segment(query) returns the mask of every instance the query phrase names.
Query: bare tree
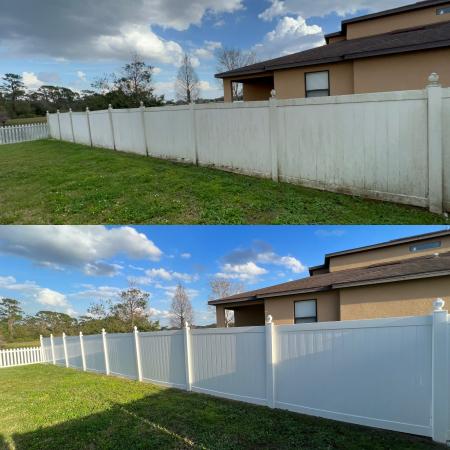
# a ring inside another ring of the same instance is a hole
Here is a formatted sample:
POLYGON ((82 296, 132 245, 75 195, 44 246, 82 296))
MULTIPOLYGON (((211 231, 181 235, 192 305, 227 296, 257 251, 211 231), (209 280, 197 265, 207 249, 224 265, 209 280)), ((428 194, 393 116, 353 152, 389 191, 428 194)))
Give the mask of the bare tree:
POLYGON ((171 319, 170 320, 171 326, 178 328, 184 328, 185 324, 188 323, 192 324, 193 318, 193 311, 191 303, 185 288, 180 284, 177 287, 173 297, 170 311, 171 315, 171 319))
POLYGON ((199 95, 199 80, 195 70, 193 66, 192 61, 189 55, 186 53, 183 57, 181 65, 178 72, 177 79, 175 84, 175 88, 177 99, 189 104, 190 103, 198 99, 199 95))
MULTIPOLYGON (((231 281, 227 279, 221 278, 215 278, 210 281, 210 285, 211 293, 208 300, 215 300, 227 297, 244 291, 245 287, 243 283, 239 283, 231 281)), ((228 327, 234 325, 234 312, 230 310, 225 310, 225 326, 228 327)))
MULTIPOLYGON (((256 53, 251 51, 249 52, 245 52, 239 49, 233 48, 219 48, 216 53, 217 65, 217 72, 223 72, 230 71, 256 63, 256 53)), ((241 99, 243 96, 243 87, 241 83, 233 83, 232 86, 233 99, 241 99)))

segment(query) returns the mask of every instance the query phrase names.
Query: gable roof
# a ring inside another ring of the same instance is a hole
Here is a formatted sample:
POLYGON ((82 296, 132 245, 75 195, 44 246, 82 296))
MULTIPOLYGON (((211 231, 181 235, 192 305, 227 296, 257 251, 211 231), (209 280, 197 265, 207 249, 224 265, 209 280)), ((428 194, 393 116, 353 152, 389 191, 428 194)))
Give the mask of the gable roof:
POLYGON ((211 305, 248 301, 274 297, 313 292, 325 291, 347 287, 359 286, 407 280, 450 275, 450 251, 437 255, 425 256, 365 267, 331 272, 280 284, 247 292, 208 302, 211 305))
POLYGON ((328 63, 333 63, 383 55, 402 53, 435 48, 450 47, 450 21, 400 30, 372 36, 340 41, 308 50, 265 61, 237 69, 217 74, 215 78, 223 78, 236 77, 271 72, 275 70, 316 65, 328 63))

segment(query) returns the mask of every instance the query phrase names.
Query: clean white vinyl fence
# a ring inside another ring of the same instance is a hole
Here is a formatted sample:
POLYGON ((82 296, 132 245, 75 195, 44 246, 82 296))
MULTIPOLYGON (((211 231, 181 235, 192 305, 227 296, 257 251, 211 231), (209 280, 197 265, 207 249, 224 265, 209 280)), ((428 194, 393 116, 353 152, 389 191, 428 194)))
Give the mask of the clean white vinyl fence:
POLYGON ((20 348, 8 349, 0 350, 0 368, 26 365, 40 363, 46 361, 43 357, 41 347, 28 347, 24 348, 20 348))
POLYGON ((42 139, 46 139, 50 136, 49 132, 49 128, 47 123, 37 123, 35 124, 28 124, 24 125, 10 126, 0 127, 0 144, 9 144, 42 139))
POLYGON ((443 309, 444 301, 437 299, 433 316, 396 318, 275 326, 269 316, 266 326, 219 329, 190 329, 144 333, 112 334, 103 333, 99 336, 84 336, 42 339, 42 346, 46 361, 76 367, 94 371, 213 395, 352 423, 431 437, 438 442, 450 441, 450 392, 449 387, 450 315, 443 309))
POLYGON ((435 212, 450 210, 450 88, 440 88, 434 76, 430 76, 430 83, 425 90, 389 92, 288 100, 272 98, 268 101, 159 107, 99 111, 82 113, 56 113, 48 116, 49 129, 53 138, 76 142, 145 155, 184 161, 265 177, 297 183, 316 188, 425 207, 435 212))

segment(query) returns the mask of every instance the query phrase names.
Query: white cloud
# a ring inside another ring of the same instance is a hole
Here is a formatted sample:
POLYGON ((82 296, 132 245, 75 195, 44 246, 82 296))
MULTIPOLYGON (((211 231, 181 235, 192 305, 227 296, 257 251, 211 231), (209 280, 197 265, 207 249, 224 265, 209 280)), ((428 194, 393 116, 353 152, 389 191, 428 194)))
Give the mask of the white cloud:
POLYGON ((13 276, 0 276, 0 288, 7 291, 11 291, 20 293, 20 295, 31 301, 33 301, 45 306, 51 306, 52 308, 62 310, 67 313, 74 312, 70 304, 67 299, 66 295, 54 290, 44 287, 39 286, 35 281, 26 281, 20 284, 13 276))
POLYGON ((216 277, 220 278, 231 279, 238 279, 244 281, 254 281, 258 276, 266 274, 267 270, 263 268, 258 266, 253 262, 249 262, 242 264, 235 264, 225 263, 222 267, 222 272, 217 273, 216 277))
POLYGON ((188 283, 199 280, 197 274, 190 275, 192 274, 178 272, 165 269, 166 268, 154 268, 145 271, 145 276, 137 277, 130 277, 129 280, 138 284, 145 285, 151 284, 157 282, 158 280, 167 281, 179 281, 188 283))
POLYGON ((141 57, 164 63, 177 65, 180 63, 183 53, 182 47, 174 41, 167 41, 158 36, 147 25, 130 24, 120 28, 119 32, 112 35, 102 35, 95 38, 93 45, 95 53, 104 57, 127 58, 136 51, 141 57))
POLYGON ((107 300, 116 298, 122 289, 112 286, 104 286, 84 285, 85 289, 81 291, 68 294, 69 297, 78 300, 85 300, 87 299, 92 301, 99 300, 107 300))
POLYGON ((315 235, 319 237, 325 237, 323 238, 330 237, 340 237, 346 234, 346 231, 343 229, 319 229, 314 232, 315 235))
MULTIPOLYGON (((173 285, 169 286, 158 285, 157 288, 162 290, 165 291, 165 294, 168 299, 172 299, 176 291, 178 286, 177 285, 173 285)), ((199 295, 199 291, 197 289, 189 288, 185 288, 185 290, 188 296, 191 300, 199 295)))
POLYGON ((8 50, 8 54, 16 55, 48 56, 60 60, 76 59, 83 60, 108 57, 129 59, 130 52, 139 52, 144 56, 159 61, 172 63, 176 59, 181 47, 174 41, 166 41, 151 30, 152 25, 182 31, 187 29, 192 25, 200 25, 205 15, 217 16, 224 13, 232 13, 245 7, 242 0, 161 0, 97 0, 86 5, 86 1, 58 2, 51 0, 40 0, 38 9, 35 0, 22 0, 18 2, 11 2, 7 8, 3 8, 0 17, 0 47, 8 50))
POLYGON ((26 88, 30 90, 34 90, 39 88, 46 83, 39 79, 37 75, 33 72, 23 72, 22 74, 23 82, 26 88))
POLYGON ((184 252, 186 253, 182 253, 181 256, 180 254, 181 258, 186 259, 190 259, 192 255, 190 254, 192 253, 184 252))
POLYGON ((349 14, 353 14, 359 11, 366 10, 373 12, 387 9, 411 3, 411 0, 317 0, 313 1, 307 0, 268 0, 269 7, 262 12, 258 17, 267 21, 280 16, 288 14, 300 15, 304 17, 322 17, 334 12, 341 16, 349 14))
POLYGON ((86 75, 83 71, 79 70, 76 73, 77 77, 82 81, 86 81, 86 75))
POLYGON ((254 50, 257 54, 259 58, 267 59, 298 52, 311 48, 319 46, 325 43, 321 27, 317 25, 308 25, 302 16, 296 18, 288 17, 281 18, 275 29, 266 34, 262 42, 254 46, 254 50))
POLYGON ((222 47, 222 46, 221 42, 215 41, 205 41, 203 47, 199 48, 194 51, 194 55, 201 59, 209 59, 207 60, 213 59, 215 55, 214 55, 216 50, 222 47))
POLYGON ((60 267, 74 267, 82 270, 91 275, 111 275, 119 271, 120 265, 105 263, 107 259, 119 255, 125 255, 134 259, 140 259, 159 260, 163 252, 157 246, 142 233, 131 227, 123 227, 107 228, 103 226, 5 226, 0 228, 0 252, 17 255, 31 260, 39 264, 50 265, 54 264, 60 267))

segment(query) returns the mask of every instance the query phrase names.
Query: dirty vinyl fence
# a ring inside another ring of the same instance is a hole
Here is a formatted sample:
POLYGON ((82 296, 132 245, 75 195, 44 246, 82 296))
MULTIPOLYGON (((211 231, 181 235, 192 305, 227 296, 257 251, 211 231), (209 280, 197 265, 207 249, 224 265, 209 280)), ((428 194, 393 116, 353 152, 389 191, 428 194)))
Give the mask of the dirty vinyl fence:
POLYGON ((12 126, 0 127, 0 144, 8 144, 17 143, 42 139, 45 139, 49 137, 49 128, 47 123, 39 123, 35 124, 31 124, 12 126))
POLYGON ((44 361, 42 354, 42 347, 28 347, 26 348, 22 348, 8 349, 0 350, 0 368, 18 366, 33 364, 39 363, 44 361))
POLYGON ((435 77, 430 77, 430 84, 425 90, 390 92, 288 100, 271 99, 267 101, 161 107, 61 113, 51 114, 48 118, 51 136, 57 139, 168 159, 178 160, 301 184, 316 188, 425 207, 435 212, 450 209, 450 88, 440 88, 435 77))
POLYGON ((445 442, 449 435, 449 383, 448 364, 449 316, 438 301, 432 316, 274 326, 269 315, 267 326, 214 329, 185 329, 180 331, 138 332, 127 334, 107 334, 87 336, 53 337, 42 339, 42 346, 46 361, 58 365, 124 377, 261 405, 358 424, 433 437, 436 441, 445 442))

